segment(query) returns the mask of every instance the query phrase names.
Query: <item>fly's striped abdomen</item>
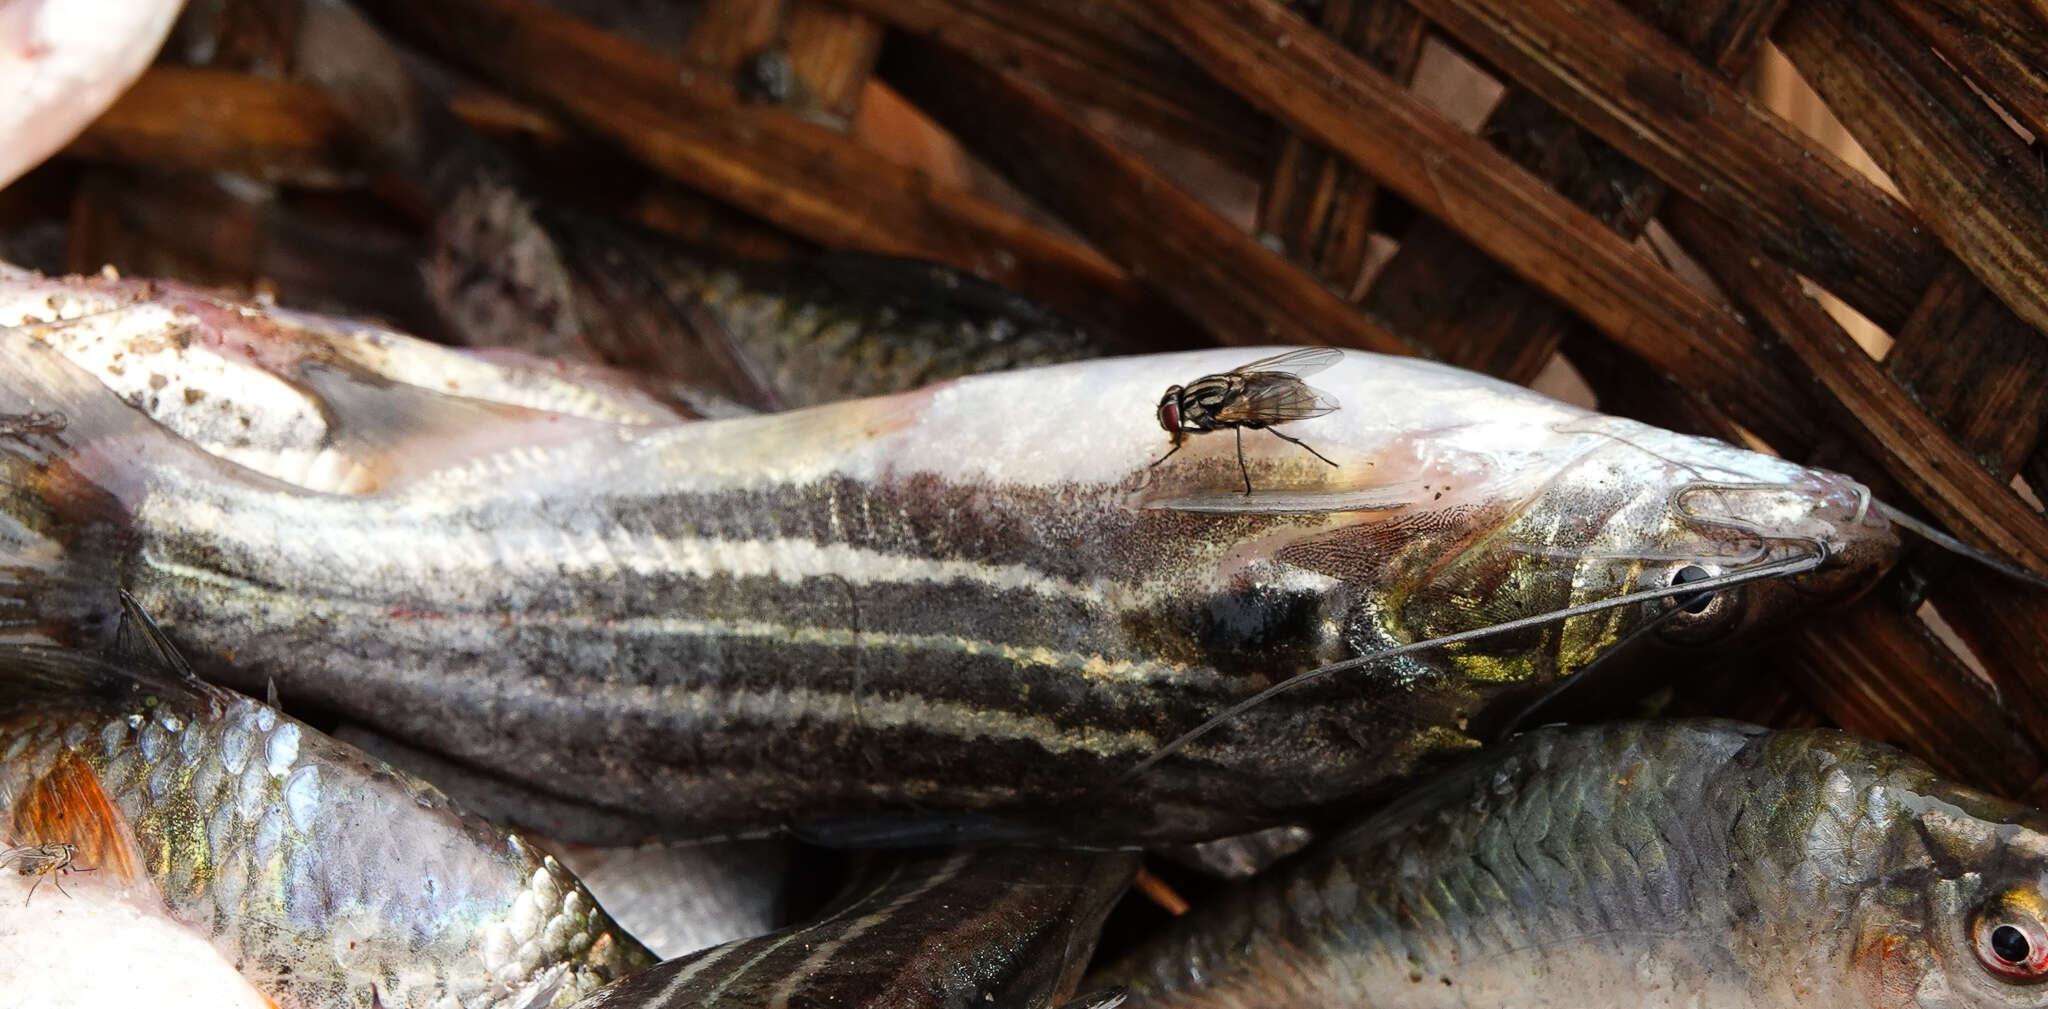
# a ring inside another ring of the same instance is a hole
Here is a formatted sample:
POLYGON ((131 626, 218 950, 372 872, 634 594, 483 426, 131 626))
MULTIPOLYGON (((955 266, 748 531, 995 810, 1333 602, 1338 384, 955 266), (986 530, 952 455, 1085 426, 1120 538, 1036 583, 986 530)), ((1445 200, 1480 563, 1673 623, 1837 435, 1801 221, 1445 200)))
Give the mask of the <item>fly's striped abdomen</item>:
POLYGON ((1093 947, 1101 921, 1136 871, 1136 854, 1025 849, 990 849, 981 851, 917 855, 872 866, 866 877, 814 923, 672 960, 610 986, 578 1004, 580 1009, 729 1009, 837 1007, 841 1009, 948 1009, 960 1006, 1022 1007, 1052 1004, 1069 992, 1093 947))

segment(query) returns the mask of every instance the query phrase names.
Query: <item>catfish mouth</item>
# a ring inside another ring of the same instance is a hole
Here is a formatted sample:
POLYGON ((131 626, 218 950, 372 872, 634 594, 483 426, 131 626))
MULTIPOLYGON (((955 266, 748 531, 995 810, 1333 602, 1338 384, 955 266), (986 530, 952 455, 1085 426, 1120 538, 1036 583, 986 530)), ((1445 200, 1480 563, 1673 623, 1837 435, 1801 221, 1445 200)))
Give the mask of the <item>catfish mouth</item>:
MULTIPOLYGON (((1864 485, 1836 473, 1814 470, 1786 483, 1738 483, 1692 482, 1672 492, 1672 509, 1684 522, 1743 551, 1744 555, 1724 562, 1736 566, 1801 552, 1818 555, 1818 562, 1812 569, 1752 586, 1758 596, 1789 594, 1785 600, 1810 606, 1846 603, 1874 585, 1896 562, 1902 546, 1896 531, 1864 485), (1712 506, 1703 496, 1712 495, 1712 506)), ((1760 605, 1758 617, 1781 607, 1760 605)))

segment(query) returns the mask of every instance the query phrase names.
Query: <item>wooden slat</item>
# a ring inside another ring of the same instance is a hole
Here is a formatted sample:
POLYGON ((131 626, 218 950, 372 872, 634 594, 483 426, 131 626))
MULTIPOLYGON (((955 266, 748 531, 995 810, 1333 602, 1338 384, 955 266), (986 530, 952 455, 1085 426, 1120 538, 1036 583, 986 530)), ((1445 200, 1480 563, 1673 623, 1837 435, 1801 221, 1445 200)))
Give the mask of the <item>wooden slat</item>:
POLYGON ((1911 3, 1895 1, 1893 5, 1899 16, 1949 63, 1959 68, 2011 115, 2037 137, 2048 136, 2048 63, 2032 63, 2001 40, 1954 16, 1911 3))
POLYGON ((1790 652, 1794 681, 1837 725, 1863 736, 1898 745, 1960 780, 2010 796, 2025 791, 2046 767, 2041 748, 2017 728, 2001 700, 1967 669, 1920 623, 1877 598, 1869 598, 1813 621, 1801 630, 1802 641, 1790 652))
POLYGON ((1160 292, 1224 343, 1336 344, 1392 353, 1410 353, 1407 345, 1372 323, 1344 300, 1146 164, 1072 117, 1052 97, 1014 76, 984 66, 958 52, 923 39, 905 39, 890 60, 888 79, 986 161, 1142 278, 1155 282, 1160 292))
POLYGON ((709 69, 716 74, 731 74, 748 59, 777 40, 791 0, 703 0, 696 23, 684 47, 690 62, 709 69))
MULTIPOLYGON (((2000 475, 2013 471, 2040 441, 2044 408, 2048 410, 2048 345, 2012 316, 1967 271, 1953 264, 1929 291, 1907 325, 1900 330, 1886 361, 1888 371, 1981 462, 2000 475)), ((2009 710, 2037 742, 2048 741, 2048 594, 1969 563, 1954 561, 1933 571, 1928 598, 1982 663, 2009 710)))
POLYGON ((843 123, 850 122, 857 111, 882 43, 882 27, 870 18, 818 0, 795 0, 786 22, 784 34, 791 63, 810 100, 821 111, 843 123))
POLYGON ((1757 247, 1825 286, 1881 325, 1896 325, 1933 276, 1941 254, 1908 209, 1612 0, 1416 0, 1418 10, 1490 63, 1680 191, 1708 206, 1757 247))
POLYGON ((1731 230, 1697 205, 1684 201, 1665 215, 1675 235, 1691 250, 1729 294, 1760 318, 1827 392, 1838 424, 1915 498, 1957 534, 2038 573, 2048 575, 2048 522, 1978 464, 1975 458, 1884 375, 1881 369, 1820 305, 1806 295, 1791 272, 1758 256, 1731 230))
POLYGON ((1302 133, 1340 152, 1385 184, 1660 368, 1689 378, 1740 410, 1744 421, 1767 437, 1797 441, 1804 426, 1805 394, 1781 376, 1757 368, 1751 336, 1729 312, 1685 286, 1629 244, 1478 138, 1466 133, 1298 18, 1269 0, 1125 0, 1149 13, 1154 27, 1226 84, 1302 133))
POLYGON ((361 179, 350 152, 359 146, 323 94, 314 88, 226 71, 162 65, 151 68, 67 148, 67 153, 87 159, 208 172, 232 172, 267 181, 330 187, 361 179))
POLYGON ((2038 67, 2048 67, 2048 23, 2044 23, 2039 0, 1923 0, 1926 4, 1943 10, 1961 22, 1973 25, 1981 32, 2013 48, 2021 58, 2038 67))
POLYGON ((1072 3, 1067 0, 840 0, 848 8, 858 10, 905 33, 926 37, 963 51, 981 63, 1009 70, 1042 84, 1067 101, 1105 109, 1159 135, 1204 152, 1247 174, 1261 173, 1269 156, 1269 123, 1242 100, 1215 85, 1177 53, 1146 32, 1111 3, 1072 3))
MULTIPOLYGON (((1349 293, 1360 284, 1365 269, 1375 201, 1375 181, 1320 145, 1291 133, 1282 140, 1262 193, 1259 228, 1278 240, 1291 259, 1317 273, 1340 292, 1349 293)), ((1322 29, 1393 80, 1407 84, 1419 60, 1425 23, 1404 0, 1327 0, 1320 21, 1322 29)))
POLYGON ((526 0, 448 0, 427 5, 377 0, 366 5, 398 33, 495 81, 516 94, 549 107, 656 169, 823 245, 929 259, 990 279, 1075 317, 1143 342, 1149 335, 1171 346, 1186 332, 1186 323, 1100 254, 879 156, 837 132, 797 120, 777 108, 743 105, 724 81, 688 74, 675 63, 526 0))
POLYGON ((1857 0, 1809 0, 1798 5, 1782 21, 1776 38, 1798 69, 1923 216, 1924 224, 2024 321, 2048 334, 2048 169, 1953 70, 1919 40, 1888 5, 1857 0))
MULTIPOLYGON (((1434 348, 1450 362, 1518 382, 1529 382, 1547 364, 1564 336, 1580 323, 1565 308, 1517 279, 1431 219, 1421 217, 1401 237, 1401 249, 1382 272, 1363 302, 1368 312, 1398 333, 1434 348)), ((1663 183, 1526 91, 1512 88, 1479 133, 1625 238, 1638 236, 1664 195, 1663 183)), ((1653 12, 1658 26, 1718 70, 1732 76, 1749 67, 1786 0, 1744 0, 1740 2, 1669 5, 1637 3, 1653 12)))
POLYGON ((2009 477, 2039 442, 2048 405, 2048 344, 2012 315, 1961 265, 1951 263, 1926 293, 1915 312, 1898 332, 1884 363, 1891 376, 1911 394, 1911 398, 1946 427, 1977 460, 2001 480, 2009 477))

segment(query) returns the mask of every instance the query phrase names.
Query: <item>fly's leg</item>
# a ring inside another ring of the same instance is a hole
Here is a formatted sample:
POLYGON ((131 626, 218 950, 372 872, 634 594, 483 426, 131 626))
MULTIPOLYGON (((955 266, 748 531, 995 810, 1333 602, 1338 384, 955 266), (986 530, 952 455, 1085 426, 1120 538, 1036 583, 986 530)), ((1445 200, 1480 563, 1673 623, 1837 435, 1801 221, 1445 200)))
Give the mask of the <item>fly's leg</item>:
POLYGON ((1181 449, 1185 443, 1185 439, 1177 437, 1168 453, 1151 463, 1149 468, 1155 468, 1181 449))
POLYGON ((1337 467, 1336 463, 1323 456, 1314 449, 1298 439, 1291 437, 1271 428, 1267 428, 1275 436, 1301 447, 1320 460, 1333 467, 1337 467))
POLYGON ((1252 487, 1243 454, 1242 445, 1242 427, 1235 427, 1237 460, 1238 460, 1245 487, 1245 495, 1249 497, 1252 493, 1252 487))

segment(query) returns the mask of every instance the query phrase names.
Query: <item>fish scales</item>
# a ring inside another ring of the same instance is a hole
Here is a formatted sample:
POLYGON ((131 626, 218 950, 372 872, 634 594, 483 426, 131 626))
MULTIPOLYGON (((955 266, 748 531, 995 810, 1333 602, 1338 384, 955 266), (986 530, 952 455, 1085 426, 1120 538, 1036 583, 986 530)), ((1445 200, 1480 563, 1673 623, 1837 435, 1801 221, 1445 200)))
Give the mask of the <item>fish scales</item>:
POLYGON ((1855 592, 1884 566, 1897 543, 1858 485, 1832 474, 1594 414, 1442 366, 1344 352, 1317 378, 1344 407, 1297 425, 1337 467, 1269 438, 1245 447, 1260 493, 1243 496, 1234 446, 1198 435, 1165 466, 1152 404, 1167 383, 1244 364, 1245 350, 1111 360, 962 380, 911 393, 784 414, 692 423, 530 407, 532 383, 494 379, 476 358, 378 333, 374 347, 303 316, 282 327, 263 310, 112 284, 118 308, 73 324, 37 324, 107 296, 108 283, 17 276, 0 283, 0 307, 29 321, 0 335, 0 350, 23 366, 0 375, 0 414, 64 418, 0 440, 0 544, 21 560, 0 573, 0 618, 79 642, 107 633, 115 585, 133 593, 208 674, 253 692, 274 679, 289 697, 549 791, 710 834, 892 814, 994 816, 1093 839, 1197 840, 1267 826, 1435 765, 1641 628, 1655 607, 1631 604, 1415 656, 1274 698, 1112 791, 1103 786, 1215 712, 1301 671, 1406 643, 1668 585, 1680 570, 1816 557, 1817 571, 1722 593, 1711 606, 1666 617, 1659 631, 1722 637, 1855 592), (336 455, 355 483, 305 485, 276 448, 336 455), (434 354, 465 379, 461 396, 433 390, 434 354))
POLYGON ((100 872, 142 885, 163 912, 209 939, 277 1006, 497 1007, 563 1004, 652 960, 632 939, 618 930, 573 876, 526 841, 457 810, 439 793, 252 700, 153 674, 135 674, 76 655, 32 646, 0 647, 0 739, 0 810, 13 836, 77 844, 100 872))
MULTIPOLYGON (((2048 1000, 2035 977, 2009 981, 1981 965, 1968 937, 1993 930, 2002 900, 2038 909, 2048 856, 2048 816, 1941 781, 1927 766, 1888 748, 1829 730, 1777 733, 1726 721, 1538 729, 1431 783, 1291 869, 1238 888, 1090 981, 1130 986, 1133 1005, 1206 1009, 1348 1005, 1403 1009, 1498 1006, 1544 1007, 2039 1006, 2048 1000)), ((2048 942, 2037 918, 2018 918, 2035 942, 2048 942)))

